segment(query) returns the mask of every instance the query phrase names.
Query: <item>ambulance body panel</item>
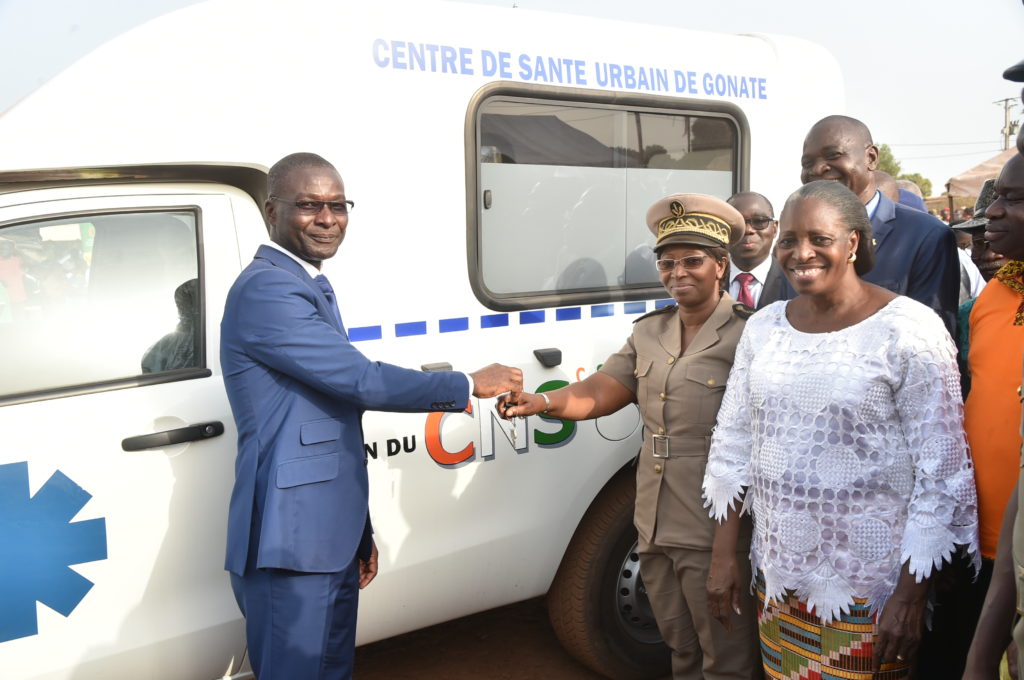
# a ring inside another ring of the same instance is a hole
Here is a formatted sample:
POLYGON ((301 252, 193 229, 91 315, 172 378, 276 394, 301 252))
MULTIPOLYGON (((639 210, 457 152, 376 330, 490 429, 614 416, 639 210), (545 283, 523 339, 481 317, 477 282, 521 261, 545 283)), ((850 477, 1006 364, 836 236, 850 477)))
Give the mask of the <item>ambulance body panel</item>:
MULTIPOLYGON (((700 191, 722 196, 749 187, 780 203, 798 183, 801 138, 814 120, 843 109, 842 81, 833 58, 816 45, 778 36, 741 36, 456 3, 251 2, 214 0, 173 12, 111 40, 0 116, 0 347, 5 377, 0 384, 0 538, 19 560, 0 579, 0 675, 22 678, 247 676, 242 622, 223 567, 227 501, 231 491, 236 437, 219 365, 219 324, 227 289, 268 234, 261 215, 266 167, 288 152, 313 150, 337 165, 355 205, 343 247, 325 266, 353 343, 371 359, 427 370, 471 371, 494 361, 522 367, 528 391, 550 389, 586 378, 626 341, 634 320, 668 302, 650 266, 652 237, 642 222, 648 205, 666 192, 700 191)), ((593 421, 570 423, 536 416, 510 424, 496 418, 492 400, 472 400, 463 414, 365 414, 364 431, 381 575, 361 595, 358 643, 362 644, 548 592, 583 522, 630 476, 643 431, 636 406, 593 421)), ((650 618, 632 620, 616 596, 629 547, 623 532, 610 565, 594 565, 596 582, 607 578, 608 634, 653 649, 650 618)))

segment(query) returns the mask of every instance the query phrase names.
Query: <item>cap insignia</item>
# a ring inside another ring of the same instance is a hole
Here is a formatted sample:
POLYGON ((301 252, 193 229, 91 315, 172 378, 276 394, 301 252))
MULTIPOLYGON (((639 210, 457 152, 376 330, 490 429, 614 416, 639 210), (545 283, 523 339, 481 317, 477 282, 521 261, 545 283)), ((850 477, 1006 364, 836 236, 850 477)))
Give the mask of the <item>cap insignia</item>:
POLYGON ((658 241, 672 234, 684 231, 703 235, 718 241, 724 244, 728 244, 730 240, 731 228, 726 222, 712 215, 704 213, 686 213, 679 201, 674 201, 669 205, 672 215, 663 219, 658 222, 658 241))

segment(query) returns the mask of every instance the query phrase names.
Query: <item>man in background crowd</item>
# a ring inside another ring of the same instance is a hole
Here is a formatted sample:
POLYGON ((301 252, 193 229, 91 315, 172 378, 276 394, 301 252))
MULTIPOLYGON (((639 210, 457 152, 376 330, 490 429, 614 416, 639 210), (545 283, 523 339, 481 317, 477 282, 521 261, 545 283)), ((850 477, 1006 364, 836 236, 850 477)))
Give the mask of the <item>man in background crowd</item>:
POLYGON ((872 223, 876 253, 875 267, 862 278, 867 281, 912 298, 930 307, 940 315, 951 336, 955 337, 960 272, 953 231, 925 213, 894 202, 878 190, 873 172, 877 167, 879 153, 868 129, 861 121, 845 116, 829 116, 814 124, 805 138, 801 160, 801 180, 805 184, 815 180, 835 180, 844 184, 860 198, 872 223))
POLYGON ((731 197, 728 201, 743 217, 745 222, 745 231, 741 240, 730 248, 731 262, 725 279, 728 283, 730 295, 739 302, 753 309, 760 309, 775 301, 789 299, 794 294, 771 251, 778 228, 771 203, 763 195, 752 192, 741 192, 731 197))
MULTIPOLYGON (((1009 494, 1002 520, 996 553, 983 610, 977 624, 964 675, 964 680, 980 680, 998 677, 1000 659, 1011 640, 1016 643, 1015 663, 1018 673, 1024 665, 1024 619, 1015 615, 1021 611, 1024 598, 1024 530, 1024 504, 1020 497, 1024 492, 1024 471, 1019 466, 1021 454, 1021 433, 1024 429, 1019 408, 1012 420, 1021 423, 1016 438, 1008 437, 1002 442, 1004 453, 1017 465, 1018 485, 1009 494), (1015 442, 1017 451, 1010 451, 1015 442)), ((1013 312, 1012 324, 1016 330, 1024 327, 1024 207, 1024 128, 1017 136, 1018 153, 1004 167, 997 182, 997 199, 985 212, 990 221, 983 234, 993 249, 1011 260, 996 273, 996 279, 1020 297, 1022 301, 1013 312)), ((1017 82, 1024 82, 1024 59, 1004 72, 1004 78, 1017 82)), ((1021 351, 1015 349, 1017 364, 1013 369, 1015 376, 1021 364, 1021 351)), ((1007 347, 998 349, 999 354, 1011 354, 1009 337, 1007 347)), ((983 294, 999 288, 994 282, 983 294)), ((1019 401, 1021 393, 1019 383, 1015 393, 1019 401)), ((982 482, 979 478, 979 503, 982 482)))
POLYGON ((923 194, 920 188, 915 182, 905 179, 898 179, 896 182, 898 189, 899 198, 898 202, 909 207, 934 215, 934 212, 927 210, 924 200, 923 194))

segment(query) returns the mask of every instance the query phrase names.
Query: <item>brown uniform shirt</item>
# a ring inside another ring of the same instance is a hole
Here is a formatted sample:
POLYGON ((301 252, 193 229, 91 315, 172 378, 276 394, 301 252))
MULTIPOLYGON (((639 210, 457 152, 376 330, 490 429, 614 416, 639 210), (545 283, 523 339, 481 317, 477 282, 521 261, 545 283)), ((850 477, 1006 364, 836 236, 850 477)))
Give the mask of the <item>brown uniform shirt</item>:
MULTIPOLYGON (((632 335, 620 351, 608 358, 601 369, 633 392, 644 424, 644 443, 637 462, 637 496, 634 519, 642 543, 702 550, 711 550, 716 522, 710 516, 702 497, 702 485, 711 438, 738 343, 748 315, 726 292, 682 355, 682 324, 675 306, 667 307, 642 317, 635 323, 632 335), (655 457, 653 435, 667 435, 667 457, 655 457)), ((737 550, 749 551, 751 524, 749 516, 744 516, 737 550)))

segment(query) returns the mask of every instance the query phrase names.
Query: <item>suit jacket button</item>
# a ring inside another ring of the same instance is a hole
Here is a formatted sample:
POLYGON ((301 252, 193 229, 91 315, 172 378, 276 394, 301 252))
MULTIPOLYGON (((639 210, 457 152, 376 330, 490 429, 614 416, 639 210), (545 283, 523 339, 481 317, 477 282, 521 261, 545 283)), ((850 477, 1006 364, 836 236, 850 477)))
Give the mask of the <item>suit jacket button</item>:
POLYGON ((639 373, 638 369, 635 369, 633 372, 634 377, 638 377, 639 373))
POLYGON ((654 467, 654 471, 659 474, 662 470, 662 468, 661 464, 656 464, 654 467))
POLYGON ((665 433, 665 428, 663 427, 659 427, 658 432, 659 435, 664 435, 665 433))
POLYGON ((713 386, 716 385, 716 381, 713 379, 708 379, 707 383, 709 386, 713 386))
POLYGON ((674 363, 675 359, 676 358, 671 356, 667 359, 667 363, 670 365, 674 363))
POLYGON ((659 399, 664 402, 667 398, 665 393, 663 392, 659 394, 659 399))

